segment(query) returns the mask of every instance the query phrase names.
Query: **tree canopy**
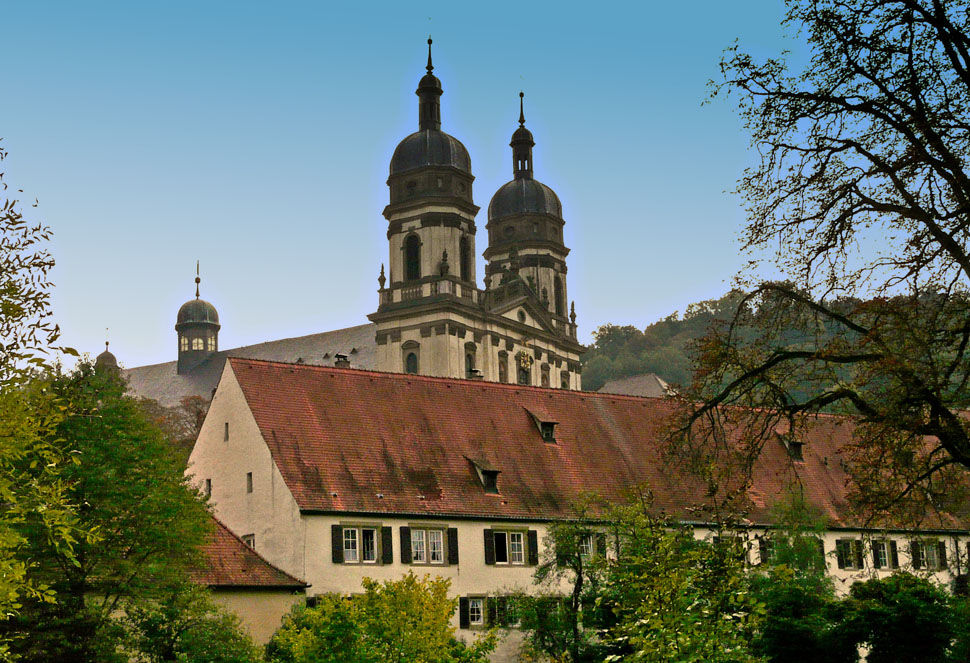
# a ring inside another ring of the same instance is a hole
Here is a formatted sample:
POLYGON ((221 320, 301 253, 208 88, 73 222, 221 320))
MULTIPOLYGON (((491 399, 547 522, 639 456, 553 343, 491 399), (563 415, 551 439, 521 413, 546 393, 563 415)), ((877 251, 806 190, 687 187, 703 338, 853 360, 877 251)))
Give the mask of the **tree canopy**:
POLYGON ((753 261, 739 281, 747 294, 738 304, 729 323, 716 328, 702 341, 680 442, 689 453, 723 447, 726 418, 760 417, 742 443, 744 455, 756 457, 775 419, 796 429, 805 418, 827 409, 857 415, 856 441, 844 450, 860 506, 873 514, 896 510, 909 517, 946 505, 950 486, 965 479, 970 460, 970 429, 963 413, 970 405, 970 172, 970 16, 964 3, 945 0, 788 0, 785 24, 806 40, 811 56, 799 71, 790 71, 784 56, 761 61, 735 46, 722 59, 723 80, 713 92, 736 97, 758 161, 744 173, 737 187, 749 214, 742 240, 753 261), (784 279, 760 281, 764 262, 772 262, 784 279))

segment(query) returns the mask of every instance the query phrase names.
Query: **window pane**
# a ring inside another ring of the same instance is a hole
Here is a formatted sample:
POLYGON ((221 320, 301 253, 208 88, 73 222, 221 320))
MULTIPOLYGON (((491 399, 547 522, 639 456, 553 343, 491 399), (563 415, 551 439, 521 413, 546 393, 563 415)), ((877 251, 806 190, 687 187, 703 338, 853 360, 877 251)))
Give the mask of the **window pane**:
POLYGON ((483 624, 483 599, 479 598, 471 598, 469 601, 469 620, 471 624, 483 624))
POLYGON ((496 563, 508 563, 509 559, 508 552, 507 534, 504 532, 494 532, 495 548, 495 559, 496 563))
POLYGON ((921 544, 923 549, 924 565, 927 569, 936 569, 939 567, 937 546, 935 542, 928 544, 921 544))
POLYGON ((376 562, 376 530, 372 529, 361 529, 362 547, 362 556, 361 560, 364 562, 376 562))
POLYGON ((411 534, 412 538, 412 561, 423 563, 427 561, 425 549, 425 530, 414 529, 411 534))
POLYGON ((509 561, 513 564, 524 564, 524 557, 523 534, 520 532, 509 533, 509 561))
POLYGON ((429 559, 431 563, 441 563, 444 561, 443 548, 443 532, 439 530, 428 530, 429 552, 429 559))
POLYGON ((357 530, 352 528, 346 528, 343 530, 344 556, 344 562, 358 562, 358 551, 357 530))
POLYGON ((591 557, 593 553, 593 538, 592 534, 583 534, 580 543, 580 553, 581 557, 586 558, 591 557))

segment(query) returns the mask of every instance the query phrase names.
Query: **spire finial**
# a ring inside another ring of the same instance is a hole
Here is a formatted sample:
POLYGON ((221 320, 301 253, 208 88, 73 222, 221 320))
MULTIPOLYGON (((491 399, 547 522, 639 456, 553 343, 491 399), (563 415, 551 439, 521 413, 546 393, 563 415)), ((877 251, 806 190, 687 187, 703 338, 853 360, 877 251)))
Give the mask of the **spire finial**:
POLYGON ((197 275, 195 279, 196 291, 195 295, 197 299, 200 297, 199 286, 201 280, 199 274, 199 260, 197 260, 197 275))
POLYGON ((106 353, 108 350, 109 342, 108 338, 109 334, 109 328, 106 327, 105 330, 106 333, 105 348, 106 353))
POLYGON ((520 127, 524 127, 525 120, 524 115, 524 107, 523 103, 524 97, 524 92, 520 90, 520 116, 519 121, 520 127))
POLYGON ((431 74, 433 70, 432 58, 431 51, 432 39, 430 35, 427 42, 428 44, 428 61, 426 69, 429 74, 431 74))

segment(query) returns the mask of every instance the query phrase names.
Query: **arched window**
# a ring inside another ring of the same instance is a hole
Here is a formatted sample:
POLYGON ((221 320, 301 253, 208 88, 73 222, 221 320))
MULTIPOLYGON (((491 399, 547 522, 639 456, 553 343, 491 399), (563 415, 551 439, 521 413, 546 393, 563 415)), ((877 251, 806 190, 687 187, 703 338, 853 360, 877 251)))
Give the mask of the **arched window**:
POLYGON ((192 346, 192 350, 204 350, 204 342, 202 338, 193 338, 191 342, 192 346))
POLYGON ((569 390, 570 386, 570 377, 568 371, 561 371, 561 388, 569 390))
POLYGON ((216 339, 215 334, 211 332, 207 334, 206 343, 207 347, 207 351, 212 352, 216 352, 216 339))
POLYGON ((543 365, 541 371, 541 386, 546 387, 550 387, 550 369, 548 365, 543 365))
POLYGON ((466 376, 471 376, 475 370, 476 366, 476 355, 477 349, 474 343, 465 343, 465 368, 466 376))
POLYGON ((499 383, 508 383, 508 356, 506 352, 503 351, 499 353, 498 374, 499 383))
POLYGON ((188 337, 184 336, 180 336, 180 351, 189 351, 189 341, 188 337))
POLYGON ((403 361, 405 373, 412 374, 418 374, 419 370, 419 363, 420 347, 419 343, 413 340, 409 340, 402 345, 403 361))
POLYGON ((563 288, 562 278, 557 274, 554 281, 554 297, 555 311, 556 315, 565 317, 566 313, 565 298, 563 288))
POLYGON ((470 244, 467 237, 463 236, 460 240, 459 248, 460 250, 460 276, 463 281, 472 281, 471 256, 470 244))
POLYGON ((405 359, 405 372, 411 374, 418 374, 418 357, 416 352, 407 352, 405 359))
POLYGON ((421 278, 420 254, 421 250, 421 243, 418 235, 409 235, 405 241, 404 251, 405 255, 405 279, 409 281, 412 280, 417 280, 421 278))

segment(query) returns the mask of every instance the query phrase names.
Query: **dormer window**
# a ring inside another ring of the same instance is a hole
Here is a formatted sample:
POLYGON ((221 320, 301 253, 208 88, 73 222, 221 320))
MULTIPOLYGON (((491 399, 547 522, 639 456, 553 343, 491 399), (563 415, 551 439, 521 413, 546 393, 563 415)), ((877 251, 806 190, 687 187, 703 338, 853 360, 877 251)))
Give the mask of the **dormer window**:
POLYGON ((498 476, 500 471, 491 466, 488 462, 482 459, 474 459, 465 457, 473 466, 486 494, 499 494, 498 481, 498 476))
POLYGON ((778 435, 788 452, 789 457, 794 461, 799 462, 804 462, 803 450, 804 442, 798 439, 789 434, 790 435, 778 435))
POLYGON ((527 408, 527 411, 535 424, 544 442, 554 444, 556 443, 555 428, 558 422, 554 420, 551 415, 536 408, 532 409, 527 408))

